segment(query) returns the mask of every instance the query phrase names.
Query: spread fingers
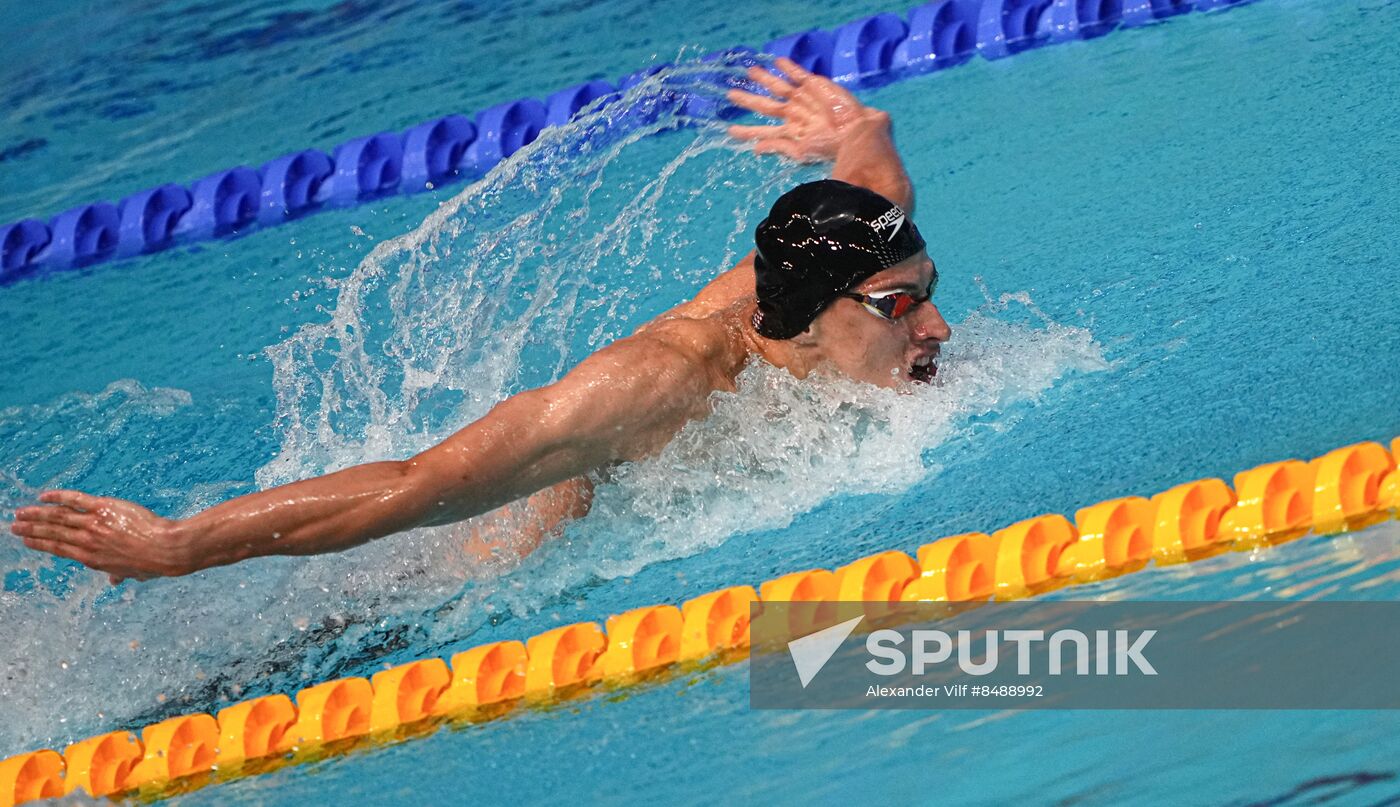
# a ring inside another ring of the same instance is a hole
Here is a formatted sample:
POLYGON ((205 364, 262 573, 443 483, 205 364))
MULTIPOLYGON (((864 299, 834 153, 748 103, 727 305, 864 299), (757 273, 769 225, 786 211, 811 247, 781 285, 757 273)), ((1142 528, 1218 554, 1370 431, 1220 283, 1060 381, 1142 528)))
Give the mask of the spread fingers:
POLYGON ((766 68, 755 66, 748 69, 747 76, 761 86, 776 98, 785 99, 793 92, 794 87, 786 81, 766 68))
POLYGON ((730 101, 746 109, 771 117, 782 117, 785 106, 784 102, 761 95, 737 89, 732 89, 726 94, 730 101))
POLYGON ((775 61, 775 65, 784 73, 792 86, 799 86, 805 81, 812 78, 813 74, 791 59, 786 57, 778 57, 775 61))

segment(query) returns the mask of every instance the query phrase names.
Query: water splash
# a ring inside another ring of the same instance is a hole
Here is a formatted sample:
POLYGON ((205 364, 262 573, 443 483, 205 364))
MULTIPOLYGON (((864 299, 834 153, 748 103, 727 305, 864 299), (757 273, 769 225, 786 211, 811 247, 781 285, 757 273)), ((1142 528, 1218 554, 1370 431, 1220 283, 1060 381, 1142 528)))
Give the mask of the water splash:
POLYGON ((335 283, 339 297, 328 322, 307 326, 268 352, 274 367, 283 450, 257 476, 263 486, 282 483, 373 457, 402 456, 433 444, 511 393, 548 383, 599 347, 625 334, 735 262, 745 247, 755 211, 810 170, 759 160, 724 136, 722 124, 684 115, 686 93, 716 92, 703 78, 720 68, 693 65, 660 73, 630 91, 620 102, 597 107, 566 126, 552 129, 428 217, 413 233, 379 244, 348 277, 335 283))

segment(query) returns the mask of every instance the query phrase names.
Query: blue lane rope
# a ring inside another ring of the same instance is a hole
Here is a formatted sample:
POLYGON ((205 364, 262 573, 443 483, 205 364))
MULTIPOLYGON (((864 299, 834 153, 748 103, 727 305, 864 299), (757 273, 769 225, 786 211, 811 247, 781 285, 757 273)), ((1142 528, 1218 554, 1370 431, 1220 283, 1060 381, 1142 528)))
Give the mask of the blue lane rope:
MULTIPOLYGON (((257 168, 239 166, 216 172, 186 186, 167 184, 130 195, 115 205, 105 201, 78 206, 44 221, 29 218, 0 227, 0 285, 27 277, 160 251, 181 244, 240 235, 330 207, 345 207, 396 193, 413 193, 481 175, 538 137, 542 129, 563 124, 592 102, 627 91, 669 65, 656 65, 620 78, 616 84, 593 80, 552 93, 545 101, 526 98, 488 108, 471 119, 455 114, 427 121, 402 132, 385 132, 354 138, 336 147, 330 155, 313 148, 281 156, 257 168)), ((911 10, 906 19, 890 13, 867 16, 830 30, 812 29, 766 42, 762 52, 789 58, 850 88, 868 87, 965 63, 976 55, 997 60, 1040 46, 1101 36, 1117 29, 1145 25, 1179 14, 1232 7, 1252 0, 936 0, 911 10)), ((684 115, 730 117, 738 112, 711 96, 689 93, 680 98, 684 115)), ((755 63, 756 51, 742 46, 701 56, 701 62, 755 63)))

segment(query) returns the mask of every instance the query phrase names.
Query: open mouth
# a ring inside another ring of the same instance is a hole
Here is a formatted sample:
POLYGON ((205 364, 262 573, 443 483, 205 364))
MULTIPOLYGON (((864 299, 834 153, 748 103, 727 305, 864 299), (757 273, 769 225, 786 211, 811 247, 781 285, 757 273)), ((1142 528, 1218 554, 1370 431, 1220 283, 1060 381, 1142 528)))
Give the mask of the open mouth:
POLYGON ((937 366, 932 355, 916 360, 909 370, 909 376, 912 381, 926 384, 931 382, 937 374, 937 366))

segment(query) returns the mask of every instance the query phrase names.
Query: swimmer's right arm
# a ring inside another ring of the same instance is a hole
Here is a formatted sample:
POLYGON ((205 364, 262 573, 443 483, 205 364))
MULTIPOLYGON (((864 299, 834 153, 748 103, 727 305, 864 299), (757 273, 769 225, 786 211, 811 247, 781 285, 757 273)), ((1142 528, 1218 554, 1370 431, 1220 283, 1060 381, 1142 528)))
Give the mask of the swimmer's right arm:
MULTIPOLYGON (((754 141, 756 154, 777 153, 799 161, 832 161, 832 178, 874 190, 913 214, 914 190, 894 143, 889 114, 862 104, 850 92, 826 78, 809 72, 785 57, 774 62, 781 73, 754 66, 748 76, 768 92, 768 96, 732 89, 727 96, 742 108, 782 121, 776 125, 732 125, 727 131, 737 139, 754 141)), ((702 317, 754 293, 754 252, 750 252, 733 267, 710 281, 692 301, 678 306, 670 313, 702 317)))
POLYGON ((753 66, 747 74, 768 92, 767 96, 732 89, 728 94, 730 100, 748 110, 780 120, 779 125, 733 125, 727 130, 735 138, 754 141, 756 153, 777 153, 802 162, 833 161, 832 178, 868 188, 888 198, 912 214, 914 202, 913 187, 894 143, 889 114, 864 105, 850 92, 828 78, 810 72, 788 58, 778 58, 775 63, 781 74, 753 66))
POLYGON ((646 336, 624 339, 593 355, 557 383, 511 397, 440 444, 407 460, 369 463, 230 500, 182 520, 165 519, 132 502, 71 491, 47 491, 39 498, 47 504, 18 509, 11 529, 32 548, 71 558, 118 579, 181 575, 262 555, 306 555, 344 550, 391 533, 463 520, 620 460, 629 459, 669 438, 686 420, 697 415, 712 387, 691 354, 646 336))

